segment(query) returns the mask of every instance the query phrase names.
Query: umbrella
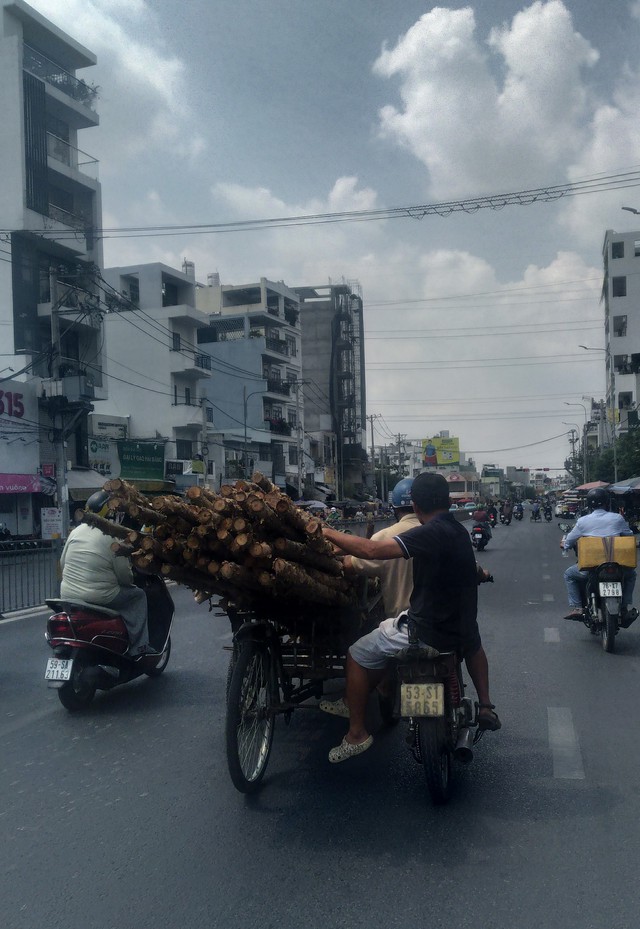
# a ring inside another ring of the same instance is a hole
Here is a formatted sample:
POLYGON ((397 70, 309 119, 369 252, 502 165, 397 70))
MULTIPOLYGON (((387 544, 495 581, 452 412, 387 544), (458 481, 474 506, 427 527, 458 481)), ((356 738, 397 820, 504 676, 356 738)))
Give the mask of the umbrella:
POLYGON ((312 510, 323 510, 327 509, 327 505, 319 501, 303 501, 300 505, 307 509, 312 510))
POLYGON ((586 483, 575 488, 576 491, 582 491, 587 492, 593 489, 605 488, 610 486, 608 482, 600 481, 595 481, 593 482, 586 483))
POLYGON ((633 477, 616 483, 610 486, 611 491, 616 494, 621 494, 630 493, 636 491, 640 492, 640 476, 638 477, 633 477))

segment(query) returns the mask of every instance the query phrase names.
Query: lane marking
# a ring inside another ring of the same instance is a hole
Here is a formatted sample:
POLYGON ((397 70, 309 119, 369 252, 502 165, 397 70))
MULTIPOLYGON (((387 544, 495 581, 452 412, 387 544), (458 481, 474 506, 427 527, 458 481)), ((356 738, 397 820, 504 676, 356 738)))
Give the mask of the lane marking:
POLYGON ((542 598, 544 602, 554 602, 555 599, 553 594, 545 593, 542 598))
POLYGON ((571 711, 568 707, 547 707, 548 723, 548 739, 553 758, 553 777, 561 779, 584 779, 585 775, 582 760, 578 739, 573 723, 571 711))
POLYGON ((559 643, 560 639, 559 628, 548 627, 544 629, 544 639, 545 643, 559 643))
POLYGON ((547 574, 543 574, 542 577, 543 580, 551 580, 551 575, 547 574))

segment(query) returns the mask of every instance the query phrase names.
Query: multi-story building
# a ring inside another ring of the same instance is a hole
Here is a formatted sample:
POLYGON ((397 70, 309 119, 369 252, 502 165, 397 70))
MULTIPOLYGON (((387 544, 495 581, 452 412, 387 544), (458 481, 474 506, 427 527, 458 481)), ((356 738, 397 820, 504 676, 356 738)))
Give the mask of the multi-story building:
POLYGON ((90 418, 92 462, 94 469, 112 476, 124 476, 146 482, 172 480, 179 486, 196 482, 199 472, 215 481, 217 474, 213 432, 213 407, 205 401, 206 384, 212 377, 211 357, 197 346, 197 332, 208 320, 196 307, 196 285, 191 266, 187 264, 182 272, 159 263, 105 269, 104 276, 108 286, 106 296, 111 311, 105 317, 105 334, 109 379, 109 400, 90 418))
POLYGON ((302 396, 303 387, 299 299, 296 293, 281 282, 272 282, 262 277, 258 282, 242 285, 221 285, 216 275, 210 275, 207 285, 196 290, 197 307, 208 315, 208 325, 198 330, 198 343, 212 358, 212 376, 205 389, 205 394, 214 411, 216 430, 223 445, 222 480, 251 476, 253 470, 260 470, 296 498, 302 496, 306 485, 313 485, 314 467, 308 451, 302 396))
POLYGON ((603 368, 606 364, 607 407, 605 444, 611 444, 614 430, 625 432, 630 425, 638 425, 638 402, 640 398, 638 380, 640 365, 640 232, 617 233, 613 230, 606 230, 603 247, 604 278, 602 291, 605 310, 605 350, 603 354, 603 368))
POLYGON ((300 300, 303 364, 305 425, 311 440, 311 452, 316 468, 316 475, 324 484, 334 488, 339 498, 361 497, 373 490, 373 462, 367 463, 366 440, 366 406, 363 302, 359 283, 348 284, 295 287, 300 300))
MULTIPOLYGON (((95 267, 101 268, 101 197, 96 160, 79 149, 79 132, 97 126, 96 90, 76 73, 96 64, 96 57, 21 0, 0 0, 0 111, 3 129, 0 135, 0 162, 3 167, 3 182, 0 191, 0 213, 5 234, 4 261, 0 263, 0 311, 4 366, 17 380, 34 382, 40 401, 42 468, 57 478, 58 501, 67 516, 66 499, 68 464, 87 466, 87 419, 92 400, 103 397, 101 346, 102 338, 95 267)), ((16 501, 22 512, 28 502, 33 524, 37 529, 37 506, 46 502, 29 494, 29 501, 16 501)), ((13 472, 12 457, 0 448, 0 472, 13 472)))

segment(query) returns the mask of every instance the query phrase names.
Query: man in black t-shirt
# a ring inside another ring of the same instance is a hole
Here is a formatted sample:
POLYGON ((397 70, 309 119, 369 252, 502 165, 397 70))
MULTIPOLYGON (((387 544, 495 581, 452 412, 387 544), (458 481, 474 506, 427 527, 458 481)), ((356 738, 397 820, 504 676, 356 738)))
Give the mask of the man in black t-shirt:
POLYGON ((353 644, 347 657, 345 701, 349 712, 349 730, 341 745, 331 750, 329 760, 335 763, 346 760, 368 749, 373 741, 363 724, 368 694, 383 679, 388 659, 408 644, 406 617, 415 621, 420 641, 441 651, 455 651, 463 656, 479 698, 479 724, 482 729, 495 730, 500 728, 500 721, 490 701, 487 658, 481 643, 477 622, 477 586, 480 578, 469 535, 449 510, 449 495, 447 482, 442 475, 424 473, 416 477, 411 488, 412 503, 421 525, 391 539, 375 541, 341 533, 329 528, 323 529, 325 537, 345 552, 360 558, 383 560, 402 557, 413 559, 413 586, 408 613, 383 621, 378 628, 353 644))

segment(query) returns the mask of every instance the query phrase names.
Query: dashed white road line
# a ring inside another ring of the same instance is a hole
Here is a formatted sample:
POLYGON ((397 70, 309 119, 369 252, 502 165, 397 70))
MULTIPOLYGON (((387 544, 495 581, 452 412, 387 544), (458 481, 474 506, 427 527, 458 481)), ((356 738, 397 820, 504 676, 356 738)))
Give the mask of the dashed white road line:
POLYGON ((554 602, 555 598, 553 594, 548 593, 544 593, 542 597, 543 601, 546 602, 554 602))
POLYGON ((548 627, 544 629, 544 643, 559 643, 560 639, 559 628, 548 627))
POLYGON ((549 744, 553 757, 553 774, 555 778, 564 779, 584 779, 585 775, 578 738, 573 723, 571 711, 568 707, 547 707, 548 721, 548 734, 549 744))
POLYGON ((542 579, 546 581, 551 579, 551 575, 549 574, 543 574, 542 577, 542 579))

